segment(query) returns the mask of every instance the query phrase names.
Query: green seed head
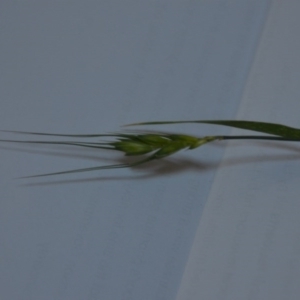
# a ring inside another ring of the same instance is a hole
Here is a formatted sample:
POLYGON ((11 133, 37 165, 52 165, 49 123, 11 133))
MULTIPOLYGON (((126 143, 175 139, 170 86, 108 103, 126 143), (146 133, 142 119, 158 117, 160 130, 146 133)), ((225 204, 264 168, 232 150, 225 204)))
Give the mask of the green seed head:
POLYGON ((184 143, 183 143, 179 141, 173 141, 159 149, 153 156, 154 159, 159 159, 170 155, 187 147, 186 146, 184 143))
POLYGON ((170 137, 173 141, 178 142, 180 142, 183 146, 183 148, 187 148, 192 149, 198 147, 198 144, 202 139, 197 138, 192 136, 184 135, 170 135, 170 137))
POLYGON ((150 152, 154 150, 154 148, 144 143, 127 140, 122 140, 124 141, 120 141, 112 143, 111 143, 115 148, 117 150, 124 152, 126 156, 142 155, 150 152))
POLYGON ((120 135, 117 142, 108 143, 116 150, 122 151, 128 156, 141 155, 156 151, 151 157, 151 159, 157 159, 165 157, 183 149, 193 149, 198 147, 208 142, 213 141, 216 137, 209 137, 199 138, 191 136, 186 135, 174 134, 144 134, 140 135, 120 135))
POLYGON ((197 138, 195 142, 189 149, 194 149, 201 146, 205 144, 213 141, 217 139, 221 139, 219 137, 215 136, 206 136, 208 137, 201 138, 197 138))
POLYGON ((141 141, 141 142, 154 147, 158 148, 162 147, 170 142, 170 140, 166 137, 168 136, 164 136, 152 134, 145 134, 143 135, 139 135, 137 136, 137 140, 141 141))

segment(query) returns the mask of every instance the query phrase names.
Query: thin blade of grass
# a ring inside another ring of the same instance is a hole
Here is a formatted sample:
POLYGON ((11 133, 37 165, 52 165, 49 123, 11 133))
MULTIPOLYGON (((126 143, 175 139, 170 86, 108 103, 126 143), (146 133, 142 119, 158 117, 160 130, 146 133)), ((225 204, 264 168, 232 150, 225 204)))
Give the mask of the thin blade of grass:
POLYGON ((274 123, 261 122, 253 121, 248 121, 226 120, 193 120, 189 121, 167 121, 147 122, 137 123, 126 125, 126 126, 149 125, 162 125, 169 124, 200 123, 207 124, 220 125, 232 127, 264 133, 279 136, 286 138, 296 139, 300 139, 300 129, 295 128, 280 124, 274 123))
POLYGON ((21 177, 15 178, 18 179, 22 179, 31 178, 42 177, 58 175, 61 175, 74 173, 87 172, 99 170, 113 169, 120 168, 129 168, 135 166, 140 165, 154 159, 155 158, 150 157, 146 158, 146 159, 129 164, 119 164, 115 165, 101 166, 86 168, 76 169, 65 171, 64 171, 49 173, 34 175, 21 177))
POLYGON ((68 142, 58 141, 32 141, 10 140, 2 140, 1 138, 0 142, 16 143, 31 144, 41 144, 60 145, 78 146, 82 147, 97 148, 104 149, 115 150, 115 148, 108 145, 106 144, 108 143, 95 143, 89 142, 90 143, 79 142, 71 142, 73 141, 68 142))
POLYGON ((47 133, 35 132, 19 131, 1 130, 0 131, 2 132, 13 133, 17 134, 30 135, 48 136, 63 137, 74 137, 87 138, 100 137, 119 136, 119 134, 63 134, 47 133))

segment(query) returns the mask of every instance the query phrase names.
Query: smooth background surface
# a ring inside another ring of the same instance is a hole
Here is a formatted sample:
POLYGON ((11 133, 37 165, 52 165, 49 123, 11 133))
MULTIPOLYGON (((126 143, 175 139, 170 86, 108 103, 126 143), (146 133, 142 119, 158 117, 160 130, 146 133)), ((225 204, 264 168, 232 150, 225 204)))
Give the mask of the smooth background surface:
MULTIPOLYGON (((300 277, 300 217, 299 187, 300 177, 299 168, 300 148, 297 143, 254 143, 249 147, 239 142, 228 144, 221 164, 217 171, 207 203, 203 213, 178 295, 176 299, 194 300, 199 299, 279 299, 299 299, 300 295, 299 281, 300 277)), ((257 51, 237 116, 238 119, 255 119, 283 123, 299 128, 300 93, 299 88, 300 60, 299 61, 300 43, 297 37, 300 26, 299 16, 300 6, 299 1, 273 1, 257 51)), ((232 132, 238 133, 238 129, 232 132)))
MULTIPOLYGON (((253 287, 260 286, 266 297, 270 296, 264 282, 268 269, 247 269, 251 264, 231 245, 236 241, 245 249, 266 247, 263 238, 255 239, 257 231, 253 226, 252 211, 259 214, 255 220, 269 220, 272 206, 279 213, 282 204, 287 219, 291 211, 293 223, 286 223, 282 231, 298 227, 296 216, 297 172, 297 152, 293 152, 294 160, 285 160, 291 153, 284 145, 273 150, 280 160, 257 160, 256 156, 264 152, 267 157, 271 148, 230 146, 222 159, 227 143, 221 143, 190 152, 183 152, 162 162, 132 170, 114 170, 41 179, 13 180, 13 177, 121 162, 125 160, 118 154, 66 147, 35 147, 7 144, 1 144, 0 219, 0 296, 6 299, 171 299, 197 296, 200 281, 204 299, 220 299, 220 295, 243 297, 247 293, 249 299, 256 299, 256 288, 250 294, 248 285, 250 276, 253 287), (244 211, 248 217, 243 226, 250 235, 240 234, 244 239, 227 236, 239 223, 244 211), (200 259, 195 255, 200 231, 202 237, 206 237, 200 259), (226 250, 217 261, 213 251, 223 240, 226 250), (204 280, 189 269, 191 264, 200 267, 204 280), (192 275, 195 289, 185 285, 188 274, 192 275), (237 274, 243 285, 226 275, 229 271, 237 274), (212 231, 208 220, 226 232, 212 231), (288 195, 289 205, 283 206, 280 195, 288 195), (223 202, 215 201, 218 191, 222 191, 223 202), (227 158, 235 154, 233 165, 227 158), (245 196, 248 189, 256 197, 245 196), (213 288, 221 282, 220 290, 213 288), (256 193, 258 183, 262 188, 256 193), (232 210, 238 202, 240 207, 232 210)), ((153 120, 250 118, 276 121, 298 126, 298 102, 297 85, 293 79, 297 77, 297 47, 291 60, 281 60, 292 51, 285 43, 297 40, 289 28, 297 28, 297 19, 275 1, 158 1, 87 1, 35 2, 2 1, 0 12, 1 44, 0 129, 66 133, 102 133, 120 130, 121 125, 132 122, 153 120), (284 88, 276 75, 289 76, 284 88)), ((288 262, 283 259, 281 266, 291 278, 297 278, 297 241, 291 244, 295 232, 290 234, 288 253, 281 246, 280 238, 263 253, 275 254, 268 263, 273 266, 279 254, 292 255, 294 269, 289 273, 288 262)), ((229 133, 227 129, 210 126, 189 126, 156 128, 199 135, 229 133)), ((280 273, 267 284, 281 286, 280 273)), ((297 288, 292 285, 287 291, 294 296, 297 288)), ((3 133, 0 138, 12 138, 17 136, 3 133)), ((292 12, 297 16, 297 7, 291 7, 292 12)))

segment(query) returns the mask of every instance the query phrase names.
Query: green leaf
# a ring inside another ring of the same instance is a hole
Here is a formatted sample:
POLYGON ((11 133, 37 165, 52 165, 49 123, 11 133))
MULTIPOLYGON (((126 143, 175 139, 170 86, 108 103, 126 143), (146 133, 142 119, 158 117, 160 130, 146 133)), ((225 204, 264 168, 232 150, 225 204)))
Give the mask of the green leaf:
POLYGON ((167 121, 150 122, 136 123, 127 125, 127 126, 146 125, 157 125, 174 124, 193 123, 197 123, 210 124, 227 126, 242 129, 260 132, 278 136, 286 138, 295 139, 300 139, 300 129, 295 128, 284 125, 273 123, 262 122, 250 121, 223 120, 194 120, 190 121, 167 121))

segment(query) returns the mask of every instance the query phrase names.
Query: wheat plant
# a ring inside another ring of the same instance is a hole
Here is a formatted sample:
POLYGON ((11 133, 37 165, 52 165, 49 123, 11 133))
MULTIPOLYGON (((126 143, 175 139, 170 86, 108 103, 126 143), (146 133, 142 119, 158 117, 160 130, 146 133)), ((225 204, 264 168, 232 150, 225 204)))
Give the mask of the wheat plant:
POLYGON ((16 131, 2 131, 18 134, 41 136, 80 138, 84 140, 68 141, 23 140, 1 139, 0 142, 35 144, 41 144, 64 145, 120 151, 127 156, 138 156, 137 160, 131 163, 125 164, 119 164, 78 169, 21 177, 22 178, 36 177, 84 172, 108 169, 134 167, 154 160, 158 160, 171 155, 183 149, 195 149, 207 143, 224 140, 232 140, 237 139, 242 140, 262 140, 285 141, 300 142, 300 129, 294 128, 279 124, 262 122, 250 121, 218 120, 194 120, 190 121, 163 121, 136 123, 125 126, 156 125, 178 124, 191 123, 198 123, 226 126, 263 133, 267 135, 223 135, 198 137, 189 135, 179 134, 169 134, 161 132, 124 133, 108 134, 87 134, 83 135, 57 134, 32 132, 16 131), (99 138, 112 138, 112 141, 98 141, 99 138), (88 137, 90 139, 98 139, 95 141, 87 141, 88 137))

